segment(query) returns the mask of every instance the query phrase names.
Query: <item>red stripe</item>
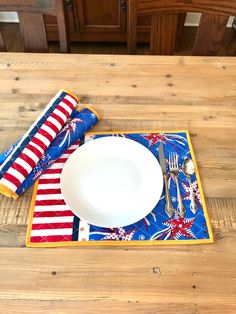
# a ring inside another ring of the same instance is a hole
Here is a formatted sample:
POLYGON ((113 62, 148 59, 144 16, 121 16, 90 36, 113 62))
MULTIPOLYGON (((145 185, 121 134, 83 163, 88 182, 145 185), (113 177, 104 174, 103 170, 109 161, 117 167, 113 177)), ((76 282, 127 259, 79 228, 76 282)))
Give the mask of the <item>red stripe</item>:
POLYGON ((43 189, 38 189, 37 191, 37 195, 42 195, 51 194, 49 195, 54 194, 61 194, 61 189, 45 189, 47 190, 43 189))
POLYGON ((52 129, 56 134, 60 131, 57 127, 56 125, 49 121, 45 121, 44 125, 45 125, 52 129))
MULTIPOLYGON (((63 97, 62 102, 69 106, 73 111, 74 107, 74 106, 68 99, 64 98, 63 97)), ((71 96, 71 95, 70 94, 70 96, 71 96)))
POLYGON ((58 205, 66 205, 65 201, 62 199, 58 200, 36 200, 35 205, 36 206, 43 206, 58 205))
POLYGON ((63 121, 63 119, 53 112, 51 115, 51 117, 52 117, 58 121, 60 123, 61 127, 66 123, 63 121))
POLYGON ((78 103, 78 99, 76 99, 73 95, 69 94, 67 94, 77 102, 75 103, 78 103))
POLYGON ((35 137, 31 140, 31 141, 36 144, 40 147, 45 151, 47 148, 47 146, 39 139, 35 137))
POLYGON ((64 158, 59 158, 54 162, 57 163, 65 163, 67 161, 68 157, 64 158))
POLYGON ((62 154, 71 154, 77 149, 68 149, 62 154))
POLYGON ((46 131, 41 128, 38 132, 40 134, 47 138, 50 142, 52 142, 54 138, 46 131))
POLYGON ((74 214, 69 210, 65 210, 67 211, 48 211, 38 212, 34 212, 34 217, 57 217, 70 216, 74 216, 74 214))
POLYGON ((38 236, 34 236, 30 238, 30 242, 32 243, 36 243, 53 242, 70 241, 72 241, 72 235, 64 235, 66 236, 61 235, 55 236, 55 235, 53 236, 44 236, 42 237, 38 236))
POLYGON ((5 173, 5 174, 3 178, 9 181, 15 185, 16 185, 17 188, 21 183, 16 177, 8 173, 5 173))
MULTIPOLYGON (((58 223, 48 223, 44 222, 46 223, 36 224, 32 224, 32 230, 36 230, 51 229, 57 229, 72 228, 73 226, 73 222, 69 222, 63 223, 64 222, 58 223)), ((45 220, 47 219, 46 217, 45 220)))
POLYGON ((28 173, 22 166, 15 162, 14 162, 11 167, 19 172, 25 177, 27 177, 28 173))
POLYGON ((56 184, 60 183, 60 178, 55 178, 51 179, 39 179, 39 184, 56 184))
POLYGON ((27 148, 31 151, 40 159, 42 155, 42 154, 37 148, 33 146, 29 143, 27 146, 27 148))
POLYGON ((70 116, 70 112, 68 112, 65 108, 60 105, 56 108, 59 110, 68 118, 70 116))
POLYGON ((47 169, 44 173, 45 174, 60 174, 62 171, 62 169, 49 169, 51 168, 47 169))
POLYGON ((35 164, 36 164, 34 160, 24 153, 21 153, 19 156, 19 158, 23 159, 23 160, 31 166, 31 168, 34 168, 35 164))

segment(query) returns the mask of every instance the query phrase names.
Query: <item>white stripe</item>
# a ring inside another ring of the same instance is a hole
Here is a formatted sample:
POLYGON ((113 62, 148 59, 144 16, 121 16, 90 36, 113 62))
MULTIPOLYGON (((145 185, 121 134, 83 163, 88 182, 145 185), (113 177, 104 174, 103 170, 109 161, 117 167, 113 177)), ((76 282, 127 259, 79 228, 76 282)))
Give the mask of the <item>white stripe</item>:
POLYGON ((69 158, 70 156, 71 155, 72 155, 75 150, 76 152, 76 149, 75 149, 69 153, 62 154, 59 158, 69 158))
POLYGON ((11 182, 7 180, 4 178, 3 177, 0 181, 0 183, 7 187, 14 192, 17 190, 17 186, 11 182))
POLYGON ((72 145, 68 148, 71 150, 72 149, 76 149, 80 146, 78 144, 76 145, 72 145))
POLYGON ((40 177, 40 179, 51 179, 60 178, 61 174, 42 174, 40 177))
POLYGON ((9 168, 7 172, 8 173, 12 175, 17 178, 20 182, 23 182, 25 179, 24 175, 21 174, 18 170, 11 168, 9 168))
POLYGON ((32 230, 31 233, 31 237, 36 236, 43 236, 60 235, 70 235, 72 234, 72 230, 74 230, 71 228, 64 228, 60 229, 52 229, 36 230, 32 230))
MULTIPOLYGON (((43 190, 46 189, 57 189, 61 188, 61 185, 56 183, 53 184, 49 183, 47 184, 39 184, 38 186, 38 190, 43 189, 43 190)), ((39 181, 40 183, 40 180, 39 181)))
POLYGON ((36 205, 34 211, 37 212, 41 212, 50 211, 48 210, 53 211, 65 211, 72 210, 68 207, 70 206, 64 205, 50 205, 50 209, 49 210, 48 206, 36 205))
POLYGON ((42 224, 46 223, 44 224, 53 223, 62 223, 73 222, 74 217, 72 216, 65 216, 61 217, 37 217, 33 218, 33 224, 42 224))
POLYGON ((51 117, 48 117, 47 121, 51 122, 53 124, 57 127, 58 131, 60 131, 62 127, 60 123, 54 118, 50 116, 51 117))
POLYGON ((32 171, 32 167, 24 160, 22 158, 18 157, 16 161, 19 165, 23 167, 27 172, 28 173, 30 173, 32 171))
POLYGON ((47 169, 62 169, 65 163, 64 162, 62 163, 54 163, 47 169))
POLYGON ((46 131, 48 133, 54 138, 55 138, 57 134, 56 134, 54 130, 53 130, 49 127, 47 125, 43 124, 41 128, 42 129, 46 131))
POLYGON ((79 224, 78 241, 88 241, 89 239, 90 224, 89 224, 86 222, 82 220, 80 220, 79 224))
POLYGON ((64 98, 71 102, 73 105, 74 106, 76 106, 78 103, 76 100, 69 95, 66 95, 64 98))
POLYGON ((68 157, 72 154, 63 154, 58 158, 70 158, 68 157))
POLYGON ((60 106, 64 108, 68 113, 70 115, 72 111, 72 110, 67 104, 63 102, 63 99, 60 103, 60 106))
POLYGON ((48 147, 50 145, 50 141, 44 136, 42 134, 36 133, 35 135, 35 139, 36 138, 40 140, 48 147))
POLYGON ((24 148, 22 152, 23 153, 27 155, 29 157, 36 163, 40 160, 39 159, 32 151, 27 148, 24 148))
POLYGON ((68 119, 67 118, 64 113, 63 114, 60 110, 56 109, 55 108, 54 113, 60 117, 61 117, 61 118, 64 122, 68 119))
POLYGON ((35 143, 31 141, 30 144, 36 148, 43 154, 44 152, 45 151, 41 148, 43 147, 41 147, 35 143))
POLYGON ((62 194, 47 194, 46 190, 44 195, 43 193, 41 196, 41 194, 36 196, 36 200, 60 200, 58 199, 62 200, 63 198, 62 194))

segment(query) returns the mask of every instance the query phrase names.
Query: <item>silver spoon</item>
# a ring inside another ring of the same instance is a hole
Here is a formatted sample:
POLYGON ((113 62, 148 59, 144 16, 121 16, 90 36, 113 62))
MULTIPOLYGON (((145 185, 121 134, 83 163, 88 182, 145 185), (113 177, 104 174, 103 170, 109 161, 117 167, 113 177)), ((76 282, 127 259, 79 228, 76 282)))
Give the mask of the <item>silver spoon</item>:
POLYGON ((194 174, 194 166, 193 161, 189 158, 188 158, 184 160, 182 167, 183 172, 186 176, 188 178, 190 189, 190 209, 195 215, 197 211, 197 206, 195 200, 194 193, 193 191, 191 178, 194 174))

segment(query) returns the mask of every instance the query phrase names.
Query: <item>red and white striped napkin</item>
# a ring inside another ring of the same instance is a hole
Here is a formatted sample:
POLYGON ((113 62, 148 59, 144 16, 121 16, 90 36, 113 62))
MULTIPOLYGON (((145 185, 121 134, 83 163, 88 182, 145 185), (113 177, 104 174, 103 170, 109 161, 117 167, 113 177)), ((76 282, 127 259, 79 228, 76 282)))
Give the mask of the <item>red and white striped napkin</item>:
POLYGON ((51 143, 60 131, 70 116, 72 112, 78 103, 78 98, 71 93, 63 90, 60 90, 49 103, 35 122, 18 143, 0 167, 0 193, 1 193, 9 197, 18 198, 18 196, 15 192, 28 176, 51 143))

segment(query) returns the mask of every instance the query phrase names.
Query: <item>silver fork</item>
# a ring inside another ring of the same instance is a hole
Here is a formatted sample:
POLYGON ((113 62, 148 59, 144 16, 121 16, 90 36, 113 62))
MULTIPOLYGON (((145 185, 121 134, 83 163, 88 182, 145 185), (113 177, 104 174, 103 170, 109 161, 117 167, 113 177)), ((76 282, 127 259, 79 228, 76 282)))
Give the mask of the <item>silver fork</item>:
POLYGON ((185 208, 183 204, 181 195, 179 186, 178 177, 179 173, 178 160, 178 155, 175 153, 169 153, 169 167, 170 171, 173 175, 174 176, 177 190, 178 209, 178 211, 181 217, 184 217, 186 212, 185 208))

